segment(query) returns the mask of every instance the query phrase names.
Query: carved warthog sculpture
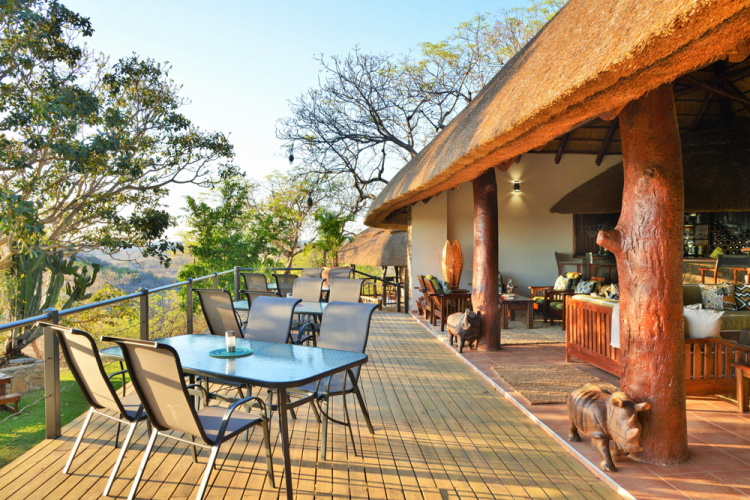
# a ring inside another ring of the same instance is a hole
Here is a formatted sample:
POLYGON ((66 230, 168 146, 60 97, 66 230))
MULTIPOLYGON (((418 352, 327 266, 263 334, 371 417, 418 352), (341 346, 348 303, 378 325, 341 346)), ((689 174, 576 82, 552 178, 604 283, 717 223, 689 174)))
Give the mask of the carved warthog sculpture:
POLYGON ((470 348, 480 336, 480 326, 481 318, 479 312, 474 312, 467 308, 464 313, 455 313, 448 316, 447 320, 447 324, 449 335, 449 343, 453 346, 454 337, 459 337, 459 352, 461 352, 466 343, 470 348))
POLYGON ((650 404, 646 402, 636 404, 625 392, 610 393, 592 384, 587 384, 567 395, 567 403, 570 422, 569 441, 580 441, 579 432, 592 438, 592 447, 598 450, 602 458, 600 466, 603 471, 617 472, 612 457, 642 451, 641 439, 642 429, 637 413, 650 409, 650 404))

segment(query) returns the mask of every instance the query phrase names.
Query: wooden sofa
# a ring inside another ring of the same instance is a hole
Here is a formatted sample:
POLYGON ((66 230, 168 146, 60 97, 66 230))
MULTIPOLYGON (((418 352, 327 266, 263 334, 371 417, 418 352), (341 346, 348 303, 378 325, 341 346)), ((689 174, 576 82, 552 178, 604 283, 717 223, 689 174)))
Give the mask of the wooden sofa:
MULTIPOLYGON (((619 377, 621 373, 620 349, 610 345, 611 335, 612 312, 616 301, 605 299, 598 300, 585 296, 568 296, 565 301, 566 315, 566 362, 574 357, 598 367, 619 377)), ((693 396, 734 393, 736 389, 735 369, 730 364, 735 363, 750 364, 750 348, 722 338, 707 338, 705 339, 685 339, 686 389, 686 395, 693 396)))

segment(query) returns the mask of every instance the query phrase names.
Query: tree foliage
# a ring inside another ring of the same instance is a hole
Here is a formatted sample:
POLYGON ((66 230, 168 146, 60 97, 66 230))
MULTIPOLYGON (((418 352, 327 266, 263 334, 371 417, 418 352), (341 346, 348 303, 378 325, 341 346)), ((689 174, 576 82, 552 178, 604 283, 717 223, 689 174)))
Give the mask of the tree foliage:
POLYGON ((336 181, 349 187, 348 206, 354 214, 363 210, 388 181, 392 173, 413 157, 468 104, 510 58, 520 50, 565 2, 561 0, 532 1, 528 6, 498 11, 497 15, 482 14, 458 26, 453 34, 442 41, 422 44, 418 55, 365 54, 356 48, 346 56, 317 57, 322 75, 319 86, 308 90, 290 102, 291 115, 278 122, 277 135, 302 163, 297 169, 298 175, 321 182, 336 181))
POLYGON ((322 266, 327 266, 338 267, 338 251, 344 244, 351 240, 351 235, 347 233, 345 227, 347 223, 354 220, 351 215, 342 216, 325 208, 321 208, 316 213, 314 218, 317 224, 317 235, 316 240, 310 245, 322 252, 322 266))
MULTIPOLYGON (((133 55, 111 64, 107 57, 95 56, 76 42, 93 32, 89 20, 69 10, 55 0, 14 0, 0 3, 0 225, 0 269, 8 270, 21 281, 12 315, 17 318, 34 316, 46 307, 66 306, 85 297, 85 290, 92 282, 97 272, 75 263, 76 253, 99 248, 110 252, 137 246, 146 255, 156 255, 168 263, 167 251, 180 247, 164 240, 165 231, 175 222, 160 203, 172 184, 204 182, 216 161, 233 156, 232 146, 222 134, 202 131, 179 111, 186 101, 179 94, 179 87, 169 77, 169 66, 133 55)), ((34 338, 29 332, 17 337, 16 350, 34 338)))

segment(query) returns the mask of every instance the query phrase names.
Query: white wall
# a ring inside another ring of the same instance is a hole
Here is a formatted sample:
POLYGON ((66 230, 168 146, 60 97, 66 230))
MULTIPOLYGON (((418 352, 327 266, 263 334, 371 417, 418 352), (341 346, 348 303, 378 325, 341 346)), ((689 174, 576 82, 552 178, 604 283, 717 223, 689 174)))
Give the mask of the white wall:
MULTIPOLYGON (((448 196, 445 192, 438 196, 434 197, 427 203, 418 202, 411 207, 410 264, 411 282, 414 287, 419 285, 417 275, 432 274, 441 277, 441 268, 442 252, 447 236, 447 218, 448 196)), ((418 291, 412 290, 412 307, 415 308, 414 300, 421 295, 418 291)))
POLYGON ((463 288, 468 288, 468 284, 473 281, 472 275, 474 238, 473 233, 473 191, 471 183, 464 183, 458 189, 447 192, 448 198, 447 223, 447 237, 451 242, 455 241, 459 241, 462 250, 463 262, 463 268, 461 276, 460 285, 463 288))
MULTIPOLYGON (((505 279, 512 278, 519 293, 526 294, 529 285, 551 285, 558 274, 553 252, 572 253, 574 240, 572 215, 553 214, 549 211, 552 205, 573 189, 620 161, 622 157, 608 156, 601 166, 595 166, 593 155, 564 155, 560 164, 554 165, 554 155, 542 154, 528 154, 523 156, 521 162, 510 167, 507 172, 497 170, 499 225, 499 268, 505 279), (521 180, 521 193, 513 194, 513 180, 521 180)), ((472 279, 473 239, 473 196, 471 183, 464 183, 457 189, 443 193, 426 204, 419 202, 412 206, 412 229, 411 268, 413 283, 417 284, 416 274, 439 274, 442 249, 447 239, 460 241, 465 261, 460 285, 466 286, 472 279)))

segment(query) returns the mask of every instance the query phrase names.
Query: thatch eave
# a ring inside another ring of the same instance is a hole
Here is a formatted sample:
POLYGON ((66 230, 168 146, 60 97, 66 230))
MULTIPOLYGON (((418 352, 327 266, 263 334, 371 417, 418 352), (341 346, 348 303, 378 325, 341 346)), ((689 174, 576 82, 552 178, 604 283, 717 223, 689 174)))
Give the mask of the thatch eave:
POLYGON ((393 231, 377 228, 368 228, 357 235, 354 240, 342 246, 338 253, 338 258, 340 262, 349 264, 379 266, 393 266, 402 267, 407 265, 407 233, 403 231, 393 231))
POLYGON ((462 113, 395 176, 375 200, 365 220, 371 226, 405 227, 405 220, 389 218, 394 212, 475 178, 487 169, 502 165, 521 154, 544 145, 581 124, 617 109, 657 87, 722 58, 750 36, 750 7, 745 1, 665 0, 636 0, 605 3, 592 0, 571 0, 519 55, 504 67, 462 113))

